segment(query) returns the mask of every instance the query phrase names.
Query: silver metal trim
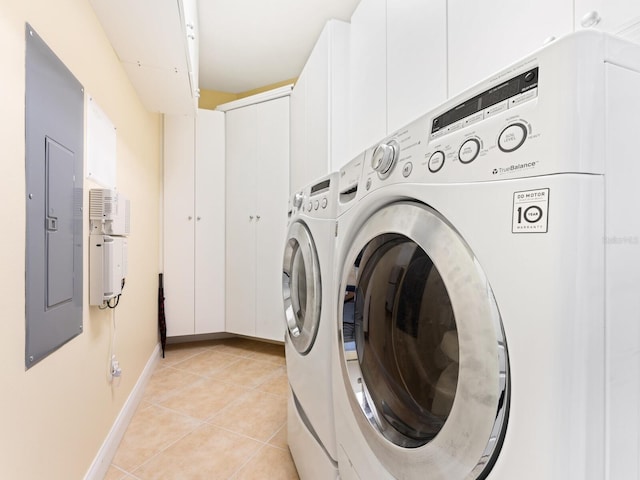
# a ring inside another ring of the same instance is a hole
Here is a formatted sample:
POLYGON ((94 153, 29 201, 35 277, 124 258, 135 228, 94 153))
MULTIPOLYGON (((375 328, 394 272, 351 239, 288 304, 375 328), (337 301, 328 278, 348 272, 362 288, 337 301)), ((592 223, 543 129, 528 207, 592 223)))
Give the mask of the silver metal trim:
POLYGON ((466 243, 452 225, 436 211, 429 207, 415 202, 398 202, 382 208, 368 218, 355 235, 341 268, 340 291, 345 293, 350 271, 362 249, 371 241, 382 235, 392 233, 403 235, 413 241, 425 251, 438 270, 445 284, 455 314, 459 337, 459 372, 457 392, 450 414, 439 433, 429 442, 421 446, 404 447, 389 440, 382 432, 393 427, 381 421, 372 402, 367 400, 368 395, 358 360, 351 351, 345 351, 342 331, 343 311, 339 307, 337 321, 339 341, 343 348, 339 348, 343 380, 351 408, 360 429, 372 451, 390 473, 397 478, 413 478, 427 471, 433 480, 470 479, 484 478, 497 458, 506 429, 510 387, 508 354, 500 315, 489 283, 479 263, 466 243), (360 402, 355 387, 359 389, 360 402))
POLYGON ((282 284, 285 321, 290 340, 296 350, 301 354, 307 354, 314 343, 320 321, 322 292, 320 268, 316 249, 313 239, 307 227, 301 221, 296 221, 290 226, 284 251, 282 284), (295 272, 299 271, 296 264, 301 261, 304 265, 306 292, 306 303, 302 306, 297 294, 300 280, 295 272), (300 312, 304 312, 304 319, 298 319, 300 312))

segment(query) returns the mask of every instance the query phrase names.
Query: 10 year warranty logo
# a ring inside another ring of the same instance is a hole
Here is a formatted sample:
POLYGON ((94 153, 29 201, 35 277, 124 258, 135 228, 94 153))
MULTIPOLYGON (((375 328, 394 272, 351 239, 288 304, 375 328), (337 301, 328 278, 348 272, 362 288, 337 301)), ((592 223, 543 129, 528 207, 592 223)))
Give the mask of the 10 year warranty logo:
POLYGON ((517 192, 514 193, 513 204, 512 233, 546 233, 548 229, 548 218, 549 196, 550 188, 517 192))

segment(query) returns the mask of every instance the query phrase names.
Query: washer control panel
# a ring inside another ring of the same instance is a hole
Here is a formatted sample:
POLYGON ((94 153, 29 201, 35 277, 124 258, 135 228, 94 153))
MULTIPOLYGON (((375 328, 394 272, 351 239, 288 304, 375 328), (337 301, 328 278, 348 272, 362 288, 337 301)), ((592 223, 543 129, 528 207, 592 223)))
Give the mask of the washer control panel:
POLYGON ((468 100, 462 102, 433 118, 430 131, 430 140, 432 140, 482 121, 536 97, 537 96, 539 68, 536 67, 502 82, 501 83, 476 95, 468 100))
POLYGON ((373 147, 364 152, 364 168, 362 183, 366 194, 379 186, 399 182, 441 183, 495 180, 535 174, 538 160, 527 158, 534 154, 527 146, 539 143, 540 132, 533 128, 537 122, 538 84, 539 66, 522 65, 519 72, 497 78, 492 87, 471 96, 469 100, 445 105, 445 110, 422 116, 373 147))

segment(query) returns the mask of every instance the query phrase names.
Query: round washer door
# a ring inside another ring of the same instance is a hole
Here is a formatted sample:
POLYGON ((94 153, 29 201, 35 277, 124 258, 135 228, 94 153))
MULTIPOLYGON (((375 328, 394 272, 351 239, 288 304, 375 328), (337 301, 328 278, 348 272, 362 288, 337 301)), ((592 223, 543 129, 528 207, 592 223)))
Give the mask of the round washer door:
POLYGON ((302 354, 307 354, 312 347, 315 340, 320 320, 321 300, 321 281, 319 265, 316 248, 308 228, 302 222, 294 222, 289 229, 283 260, 283 290, 284 310, 289 338, 297 351, 302 354))
POLYGON ((430 479, 453 480, 485 478, 497 458, 505 432, 509 398, 508 356, 500 317, 491 288, 478 262, 461 236, 438 212, 423 204, 404 202, 384 207, 369 218, 356 235, 343 265, 341 286, 345 301, 339 315, 341 367, 344 383, 353 413, 369 446, 395 478, 423 478, 427 471, 430 479))

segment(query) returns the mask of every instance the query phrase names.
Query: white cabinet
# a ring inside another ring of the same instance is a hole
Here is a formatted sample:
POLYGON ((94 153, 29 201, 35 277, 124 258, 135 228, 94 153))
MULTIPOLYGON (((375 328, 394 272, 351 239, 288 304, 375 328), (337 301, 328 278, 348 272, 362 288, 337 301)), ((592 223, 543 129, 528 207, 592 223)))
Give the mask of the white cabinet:
POLYGON ((350 88, 349 157, 353 156, 446 100, 447 87, 446 76, 447 45, 446 41, 447 15, 446 0, 437 0, 426 2, 419 0, 362 0, 351 19, 350 75, 350 88))
POLYGON ((573 2, 569 0, 550 0, 515 2, 507 0, 492 0, 480 2, 471 2, 464 0, 448 0, 448 38, 449 52, 448 93, 450 98, 501 69, 540 48, 552 37, 560 37, 573 31, 573 2))
POLYGON ((387 0, 387 134, 395 131, 445 101, 447 97, 446 66, 447 55, 446 46, 446 0, 387 0))
POLYGON ((575 0, 575 27, 576 31, 584 28, 595 28, 599 30, 619 35, 632 41, 640 42, 640 2, 627 0, 575 0))
POLYGON ((385 136, 387 132, 387 97, 386 18, 386 0, 362 0, 351 17, 350 59, 349 114, 349 134, 348 155, 350 159, 385 136))
POLYGON ((197 118, 179 115, 166 115, 164 121, 164 248, 164 270, 165 306, 168 336, 178 336, 220 332, 224 331, 225 272, 224 225, 225 183, 224 113, 199 109, 197 118))
POLYGON ((226 230, 226 332, 279 341, 284 341, 284 326, 281 288, 282 282, 282 254, 285 243, 289 184, 289 96, 226 111, 227 208, 226 230))
POLYGON ((347 116, 348 72, 349 24, 338 20, 330 20, 326 25, 315 45, 291 94, 291 141, 290 186, 292 191, 299 189, 321 176, 338 169, 349 160, 347 153, 347 116))

